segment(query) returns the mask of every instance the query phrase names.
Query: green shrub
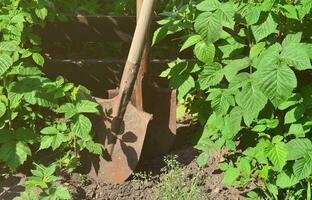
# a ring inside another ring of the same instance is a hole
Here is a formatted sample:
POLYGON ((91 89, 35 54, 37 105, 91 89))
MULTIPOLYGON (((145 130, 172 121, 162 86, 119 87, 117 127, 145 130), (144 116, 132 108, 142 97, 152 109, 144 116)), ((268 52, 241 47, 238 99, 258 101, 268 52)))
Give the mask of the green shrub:
MULTIPOLYGON (((42 70, 44 63, 44 58, 41 54, 41 39, 34 31, 35 27, 37 29, 43 28, 46 22, 56 20, 66 20, 64 13, 72 13, 77 11, 82 6, 81 1, 71 1, 72 8, 64 1, 36 0, 31 1, 19 0, 0 0, 0 7, 0 83, 0 161, 13 170, 19 167, 36 152, 48 149, 58 152, 58 157, 63 161, 67 160, 66 165, 76 167, 71 164, 76 163, 78 152, 84 149, 96 154, 101 154, 101 149, 99 144, 95 144, 92 139, 92 125, 88 116, 92 113, 99 114, 99 108, 97 103, 87 100, 90 93, 87 89, 82 86, 76 86, 71 83, 67 83, 62 77, 52 80, 46 77, 42 70)), ((92 8, 85 6, 84 12, 93 12, 92 8)))
POLYGON ((195 60, 176 59, 160 76, 170 78, 170 86, 178 91, 178 100, 186 105, 189 113, 193 115, 202 126, 202 133, 196 148, 202 151, 198 158, 199 165, 205 165, 212 150, 226 147, 228 151, 225 162, 220 164, 220 168, 225 172, 223 183, 241 187, 252 181, 257 182, 260 178, 265 184, 265 190, 271 198, 280 199, 299 190, 304 189, 308 193, 300 193, 307 198, 310 197, 310 182, 312 170, 311 115, 312 86, 311 81, 311 61, 312 55, 311 32, 308 28, 312 26, 311 10, 312 0, 261 0, 257 1, 225 0, 206 0, 202 1, 191 1, 170 13, 166 13, 167 17, 159 22, 160 26, 154 34, 153 45, 168 35, 180 32, 183 36, 181 40, 181 52, 187 50, 194 55, 195 60), (255 181, 253 177, 259 177, 255 181))

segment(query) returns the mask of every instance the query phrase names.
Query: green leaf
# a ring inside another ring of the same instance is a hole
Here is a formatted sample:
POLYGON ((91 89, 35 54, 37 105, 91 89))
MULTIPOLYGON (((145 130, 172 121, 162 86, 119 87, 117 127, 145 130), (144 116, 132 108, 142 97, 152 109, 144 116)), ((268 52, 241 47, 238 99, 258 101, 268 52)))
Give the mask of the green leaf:
POLYGON ((310 60, 308 53, 303 45, 295 43, 291 43, 284 47, 281 53, 280 57, 288 63, 286 64, 288 64, 295 67, 296 69, 301 70, 312 69, 311 63, 310 60))
POLYGON ((312 150, 312 144, 310 140, 308 139, 294 139, 290 141, 289 141, 286 145, 288 152, 288 160, 294 160, 302 158, 307 152, 311 152, 312 150))
POLYGON ((72 118, 76 113, 77 115, 77 111, 75 105, 71 103, 67 103, 62 105, 56 110, 56 112, 61 113, 65 113, 65 118, 70 119, 68 118, 72 118))
POLYGON ((41 54, 37 53, 33 53, 32 56, 33 59, 35 63, 39 65, 39 66, 43 66, 44 62, 44 59, 41 54))
POLYGON ((265 42, 262 42, 258 43, 252 46, 250 50, 249 58, 252 59, 259 55, 264 49, 265 47, 265 42))
POLYGON ((60 186, 56 186, 49 188, 49 194, 43 193, 40 196, 42 197, 39 199, 44 200, 68 200, 72 199, 72 197, 70 193, 66 187, 60 186))
POLYGON ((74 133, 79 137, 84 140, 89 139, 91 137, 90 134, 92 126, 92 124, 90 120, 88 118, 81 114, 79 114, 73 118, 73 124, 71 128, 74 133))
POLYGON ((222 30, 222 25, 221 20, 219 16, 210 12, 205 12, 203 13, 202 13, 196 18, 194 26, 195 30, 203 39, 206 43, 213 43, 220 38, 220 37, 222 30))
POLYGON ((290 129, 289 127, 288 135, 295 135, 297 137, 304 137, 305 135, 303 126, 300 124, 291 124, 290 129))
POLYGON ((263 51, 262 52, 256 59, 253 59, 253 64, 255 68, 259 69, 269 67, 272 65, 276 64, 278 61, 280 56, 280 52, 282 49, 281 45, 279 43, 275 43, 263 51))
POLYGON ((226 138, 224 139, 231 140, 237 135, 237 133, 241 130, 242 112, 241 108, 236 106, 231 110, 230 114, 225 117, 224 121, 224 125, 222 129, 222 136, 226 138))
POLYGON ((228 64, 224 67, 223 71, 226 78, 230 83, 235 76, 236 76, 239 71, 248 67, 250 63, 249 59, 247 57, 245 58, 233 60, 228 60, 226 64, 228 64))
POLYGON ((282 172, 277 176, 276 185, 279 187, 283 189, 292 187, 293 186, 297 184, 298 182, 297 178, 292 174, 290 175, 292 176, 288 176, 285 172, 282 172))
POLYGON ((292 106, 297 104, 301 102, 299 101, 303 101, 302 100, 301 96, 297 94, 293 94, 287 101, 285 101, 278 106, 278 109, 281 110, 285 110, 292 106))
POLYGON ((188 37, 183 44, 180 50, 180 52, 196 44, 202 40, 202 39, 200 35, 192 35, 188 37))
POLYGON ((265 106, 267 102, 267 99, 265 95, 256 87, 252 83, 248 83, 236 96, 235 98, 237 103, 240 107, 242 107, 244 120, 245 124, 249 127, 252 122, 252 121, 258 117, 259 113, 265 106))
POLYGON ((299 44, 301 40, 302 36, 302 32, 297 32, 299 33, 291 34, 287 34, 287 35, 284 39, 282 43, 283 48, 289 46, 290 44, 290 46, 294 44, 299 44))
POLYGON ((237 9, 236 3, 235 5, 234 2, 228 1, 230 2, 222 3, 222 4, 216 12, 216 15, 220 16, 222 24, 222 25, 231 29, 233 29, 235 24, 234 17, 235 13, 237 9))
POLYGON ((285 4, 287 5, 284 5, 280 8, 282 8, 281 10, 284 16, 285 16, 290 19, 298 19, 298 16, 297 11, 295 6, 293 5, 285 4))
POLYGON ((97 107, 100 105, 95 102, 87 100, 82 100, 80 101, 76 104, 76 107, 77 113, 98 113, 99 111, 97 107))
POLYGON ((311 174, 312 170, 312 163, 311 152, 303 155, 303 157, 295 161, 294 165, 293 166, 293 170, 295 175, 298 180, 301 180, 308 177, 311 174))
POLYGON ((211 105, 214 111, 219 115, 225 115, 230 107, 230 105, 234 106, 235 105, 235 101, 233 96, 225 90, 217 89, 211 91, 207 99, 211 101, 211 105))
POLYGON ((35 8, 35 12, 38 17, 42 20, 44 20, 47 16, 48 12, 47 8, 43 7, 39 7, 41 8, 35 8))
POLYGON ((6 105, 4 103, 0 102, 0 117, 1 119, 2 115, 3 117, 6 112, 6 105))
POLYGON ((2 41, 4 42, 0 42, 0 52, 2 51, 6 51, 10 52, 19 51, 20 49, 16 42, 17 41, 2 41))
POLYGON ((194 52, 195 56, 201 61, 205 63, 212 62, 213 62, 215 55, 215 48, 214 44, 211 43, 207 45, 203 40, 195 45, 194 52))
POLYGON ((247 6, 247 14, 246 12, 245 17, 247 25, 251 25, 256 24, 259 20, 261 12, 261 9, 257 6, 249 4, 249 7, 247 3, 248 8, 247 6))
POLYGON ((236 180, 239 176, 240 174, 240 170, 238 168, 230 167, 224 174, 223 180, 222 183, 224 184, 233 185, 236 180))
POLYGON ((3 144, 0 148, 0 160, 1 160, 7 164, 10 168, 14 170, 21 165, 27 160, 27 156, 30 155, 31 155, 31 151, 27 144, 26 144, 22 142, 11 142, 3 144))
POLYGON ((222 81, 223 77, 222 65, 218 63, 211 63, 204 67, 203 71, 200 73, 199 78, 199 84, 201 89, 204 90, 210 87, 218 84, 222 81))
POLYGON ((52 127, 47 127, 41 130, 41 133, 45 135, 45 136, 42 137, 40 142, 40 146, 39 150, 46 149, 50 147, 54 150, 60 147, 62 143, 66 141, 66 139, 63 133, 59 132, 55 127, 51 126, 52 127))
POLYGON ((302 118, 304 114, 305 110, 304 106, 300 105, 295 107, 294 108, 287 112, 284 119, 284 123, 287 124, 293 123, 296 122, 302 118))
POLYGON ((275 32, 278 24, 276 23, 271 15, 272 14, 269 14, 266 20, 262 24, 258 25, 252 25, 251 29, 257 43, 271 34, 275 32))
POLYGON ((196 6, 196 9, 200 11, 213 11, 217 9, 221 6, 221 3, 217 0, 207 0, 203 1, 196 6))
POLYGON ((202 152, 197 158, 196 160, 200 168, 201 167, 202 167, 206 165, 208 161, 209 155, 207 152, 202 152))
POLYGON ((38 200, 38 198, 37 194, 33 191, 25 191, 18 197, 16 197, 12 200, 38 200))
POLYGON ((185 74, 177 76, 176 76, 171 79, 169 83, 170 87, 177 89, 178 89, 178 93, 177 98, 179 101, 183 99, 183 98, 191 89, 195 87, 195 82, 191 75, 185 74))
MULTIPOLYGON (((270 146, 266 148, 267 155, 269 159, 273 164, 275 168, 279 171, 283 171, 282 170, 285 165, 286 164, 288 151, 287 152, 286 144, 280 141, 279 142, 275 142, 275 144, 271 144, 270 146)), ((273 139, 274 141, 274 138, 273 139)))
POLYGON ((270 11, 272 8, 275 2, 275 0, 264 0, 261 4, 260 8, 261 8, 262 11, 270 11))
POLYGON ((255 74, 255 81, 258 85, 260 89, 273 104, 276 107, 290 97, 294 88, 296 88, 297 84, 297 81, 295 73, 287 66, 285 65, 281 65, 273 64, 275 65, 268 66, 264 68, 260 68, 255 74))
POLYGON ((12 66, 13 62, 11 58, 12 57, 7 56, 9 55, 2 54, 1 56, 0 54, 0 76, 1 76, 12 66))
POLYGON ((89 141, 87 142, 86 143, 86 147, 88 150, 90 152, 97 155, 102 155, 103 151, 102 150, 102 145, 98 143, 94 143, 93 141, 89 141))

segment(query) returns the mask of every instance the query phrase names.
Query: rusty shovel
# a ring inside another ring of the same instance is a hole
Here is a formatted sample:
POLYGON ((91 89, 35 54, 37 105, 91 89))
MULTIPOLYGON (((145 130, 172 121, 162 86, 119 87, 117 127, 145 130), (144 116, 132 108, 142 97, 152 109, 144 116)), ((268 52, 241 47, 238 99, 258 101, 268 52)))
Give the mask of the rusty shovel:
POLYGON ((155 0, 144 0, 142 6, 139 18, 137 24, 121 80, 118 95, 110 99, 102 99, 96 98, 96 100, 102 107, 103 114, 102 117, 95 126, 96 128, 96 141, 103 145, 104 155, 99 157, 89 155, 87 160, 86 155, 82 155, 83 165, 84 170, 87 170, 88 175, 96 181, 101 182, 120 183, 126 180, 134 170, 140 158, 143 145, 148 125, 152 118, 152 115, 136 108, 130 101, 138 72, 141 59, 144 48, 146 35, 150 21, 154 3, 155 0))
MULTIPOLYGON (((152 158, 167 153, 173 145, 176 134, 177 125, 176 122, 176 91, 171 89, 158 87, 156 83, 153 80, 150 70, 150 34, 148 29, 146 36, 146 41, 137 77, 134 88, 134 90, 131 101, 138 110, 153 114, 153 117, 148 126, 143 148, 142 153, 142 158, 152 158)), ((139 20, 140 10, 142 6, 143 0, 136 0, 137 16, 139 20)), ((118 89, 108 90, 109 98, 113 98, 119 93, 118 89)))

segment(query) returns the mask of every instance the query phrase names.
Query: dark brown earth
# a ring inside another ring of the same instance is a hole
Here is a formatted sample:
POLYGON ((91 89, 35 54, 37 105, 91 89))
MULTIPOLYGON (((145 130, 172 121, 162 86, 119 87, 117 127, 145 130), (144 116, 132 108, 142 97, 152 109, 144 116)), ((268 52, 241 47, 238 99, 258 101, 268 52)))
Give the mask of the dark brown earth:
MULTIPOLYGON (((135 200, 144 199, 148 200, 153 199, 157 199, 156 195, 159 184, 159 179, 161 175, 161 170, 165 165, 164 156, 160 156, 155 158, 141 161, 135 173, 140 173, 151 174, 145 179, 141 179, 130 177, 129 180, 122 184, 115 185, 102 183, 96 183, 77 173, 69 173, 60 175, 63 184, 69 188, 73 195, 73 198, 79 200, 83 199, 88 200, 135 200)), ((201 194, 202 199, 227 200, 234 200, 243 199, 244 194, 250 190, 249 187, 239 190, 232 187, 222 185, 222 181, 223 173, 218 170, 218 164, 222 159, 223 152, 216 152, 211 156, 207 165, 201 168, 197 165, 196 160, 198 152, 192 143, 192 139, 197 129, 193 127, 183 126, 179 128, 176 144, 168 155, 177 155, 177 161, 180 163, 184 173, 189 180, 196 175, 198 188, 202 191, 201 194)), ((0 199, 8 200, 12 199, 24 190, 23 185, 25 181, 25 175, 22 173, 0 176, 0 199)))

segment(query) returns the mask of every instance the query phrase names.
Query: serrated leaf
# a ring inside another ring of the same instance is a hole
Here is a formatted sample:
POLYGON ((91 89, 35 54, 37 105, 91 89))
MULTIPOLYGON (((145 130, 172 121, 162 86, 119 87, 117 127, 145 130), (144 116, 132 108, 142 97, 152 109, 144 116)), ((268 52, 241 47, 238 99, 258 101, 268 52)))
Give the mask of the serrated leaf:
POLYGON ((35 63, 39 65, 39 66, 43 66, 44 62, 44 59, 42 55, 38 53, 34 53, 33 52, 32 57, 35 63))
POLYGON ((295 6, 293 5, 285 4, 287 5, 283 5, 281 8, 281 12, 283 13, 283 15, 290 19, 298 19, 298 16, 297 11, 295 6))
POLYGON ((230 140, 234 138, 241 129, 241 125, 243 112, 242 112, 241 108, 236 106, 231 111, 228 116, 225 117, 224 121, 224 125, 222 129, 222 135, 225 139, 230 140))
POLYGON ((276 142, 275 144, 271 144, 266 150, 267 151, 267 155, 269 159, 273 164, 275 168, 279 171, 281 171, 285 165, 286 164, 288 151, 287 152, 286 144, 282 142, 276 142))
POLYGON ((213 11, 217 9, 221 6, 221 3, 217 0, 206 0, 204 1, 203 1, 197 5, 196 4, 196 9, 200 11, 213 11))
POLYGON ((297 137, 304 137, 305 135, 303 126, 300 124, 291 124, 290 129, 289 127, 288 135, 295 135, 297 137))
POLYGON ((94 143, 93 141, 89 141, 86 143, 86 147, 88 150, 90 152, 97 155, 102 155, 103 151, 102 150, 102 145, 98 143, 94 143))
POLYGON ((248 83, 236 96, 235 98, 237 103, 240 107, 242 107, 244 120, 245 124, 249 127, 252 122, 252 121, 258 117, 259 113, 265 106, 267 102, 267 99, 265 95, 256 87, 251 83, 248 83))
POLYGON ((73 118, 73 124, 71 128, 75 135, 76 135, 82 139, 89 139, 91 137, 90 134, 92 126, 92 124, 90 120, 85 116, 81 114, 79 114, 73 118))
POLYGON ((293 89, 297 87, 297 81, 295 73, 287 66, 285 65, 281 65, 273 64, 275 65, 268 66, 264 68, 260 68, 255 74, 255 81, 258 85, 260 89, 265 95, 273 104, 276 107, 280 104, 286 100, 291 96, 293 89))
POLYGON ((231 29, 233 29, 235 24, 234 17, 235 13, 237 9, 237 6, 233 3, 235 2, 228 1, 230 2, 222 3, 222 4, 216 12, 216 15, 220 16, 222 25, 231 29))
POLYGON ((275 32, 278 24, 276 23, 270 13, 267 18, 262 24, 258 25, 252 25, 251 29, 257 43, 271 34, 275 32))
POLYGON ((202 40, 200 35, 192 35, 188 37, 183 44, 180 50, 180 52, 196 44, 202 40))
POLYGON ((0 52, 3 51, 8 51, 10 52, 19 51, 20 49, 16 42, 14 41, 2 41, 4 42, 0 42, 0 52))
POLYGON ((290 65, 295 67, 296 69, 301 70, 312 69, 310 59, 305 47, 303 45, 295 43, 291 43, 283 47, 280 57, 284 60, 290 65))
POLYGON ((275 0, 264 0, 261 4, 260 9, 263 11, 270 11, 272 8, 275 2, 275 0))
POLYGON ((210 43, 211 44, 206 44, 203 40, 195 45, 194 52, 195 55, 198 59, 199 60, 205 63, 212 62, 213 62, 215 55, 215 48, 214 44, 210 43))
POLYGON ((287 124, 288 124, 296 122, 302 118, 305 111, 305 110, 304 106, 300 105, 295 107, 294 108, 287 112, 284 119, 284 123, 287 124))
POLYGON ((310 154, 306 153, 303 157, 295 161, 294 165, 293 166, 293 170, 295 175, 298 180, 301 180, 308 177, 311 174, 312 170, 312 163, 311 152, 310 154))
POLYGON ((290 175, 292 176, 288 176, 285 172, 282 172, 277 176, 276 185, 279 187, 284 189, 287 188, 291 187, 297 184, 298 182, 297 178, 292 174, 290 175))
POLYGON ((265 46, 265 42, 262 42, 258 43, 252 46, 250 50, 249 58, 252 59, 257 56, 264 50, 265 46))
POLYGON ((203 40, 209 44, 209 43, 213 43, 217 40, 218 40, 221 34, 222 30, 222 25, 221 21, 220 16, 217 15, 210 12, 205 12, 203 13, 202 13, 196 18, 194 26, 195 30, 203 39, 203 40))
POLYGON ((68 200, 72 199, 72 197, 68 189, 63 186, 55 186, 50 188, 49 187, 49 192, 48 194, 44 193, 41 193, 40 198, 42 200, 68 200))
POLYGON ((7 56, 9 55, 2 54, 1 56, 0 54, 0 76, 1 76, 12 66, 13 62, 11 58, 12 57, 7 56))
POLYGON ((282 49, 281 45, 279 43, 275 43, 266 49, 255 59, 253 59, 253 64, 255 68, 259 69, 269 67, 272 65, 276 64, 278 62, 280 54, 280 52, 282 49))
POLYGON ((200 168, 201 167, 202 167, 206 165, 208 161, 209 155, 207 152, 203 152, 197 157, 196 161, 200 168))
POLYGON ((297 94, 293 94, 287 101, 285 101, 278 106, 278 109, 283 110, 285 110, 292 106, 297 104, 302 100, 301 96, 297 94))
POLYGON ((218 84, 222 81, 223 77, 222 65, 218 63, 212 63, 205 66, 204 65, 204 70, 200 73, 199 78, 199 84, 201 89, 204 90, 210 87, 218 84))
POLYGON ((299 44, 301 40, 302 36, 302 32, 297 32, 299 33, 291 34, 287 34, 287 35, 284 39, 282 43, 283 48, 284 47, 288 47, 286 46, 294 44, 299 44))
POLYGON ((224 173, 224 175, 222 183, 225 184, 231 185, 234 184, 234 183, 239 176, 240 172, 241 171, 237 168, 231 167, 224 173))
POLYGON ((246 57, 241 59, 231 60, 227 61, 226 65, 223 69, 224 74, 226 78, 230 83, 235 76, 236 76, 239 71, 248 67, 250 63, 249 59, 246 57))
POLYGON ((61 113, 65 113, 65 118, 69 119, 70 118, 74 116, 76 113, 77 115, 77 111, 75 105, 71 103, 67 103, 62 105, 57 109, 56 108, 56 112, 61 113))
POLYGON ((0 119, 6 112, 6 105, 2 102, 0 102, 0 119))
POLYGON ((310 140, 308 139, 294 139, 290 141, 286 144, 289 154, 288 152, 288 160, 294 160, 302 158, 307 152, 311 152, 312 150, 312 144, 310 140))
POLYGON ((39 150, 48 149, 46 148, 52 147, 53 151, 54 151, 61 146, 61 145, 64 141, 64 134, 62 133, 56 133, 58 134, 50 135, 46 135, 41 138, 39 150))
POLYGON ((257 6, 253 5, 249 5, 251 6, 247 8, 247 14, 246 12, 245 17, 247 25, 252 25, 257 23, 260 17, 261 11, 261 9, 257 6))
POLYGON ((177 97, 179 101, 183 99, 183 98, 191 89, 195 87, 195 82, 191 75, 185 74, 178 76, 172 78, 169 83, 170 87, 177 89, 178 89, 178 93, 177 97))
POLYGON ((212 90, 209 95, 207 99, 211 101, 211 105, 214 111, 219 115, 225 115, 230 107, 230 105, 234 106, 235 105, 235 101, 233 96, 224 90, 219 89, 217 90, 212 90))
POLYGON ((7 164, 10 168, 14 170, 21 165, 27 160, 27 156, 30 155, 31 155, 31 151, 27 144, 26 144, 22 142, 10 142, 2 145, 1 144, 0 151, 0 160, 1 160, 7 164))
POLYGON ((79 101, 76 105, 77 114, 78 113, 98 113, 99 111, 97 107, 100 105, 95 102, 94 102, 87 100, 83 100, 79 101))
POLYGON ((41 8, 35 8, 35 12, 38 17, 42 20, 44 20, 47 16, 48 12, 47 8, 43 7, 39 7, 41 8))

